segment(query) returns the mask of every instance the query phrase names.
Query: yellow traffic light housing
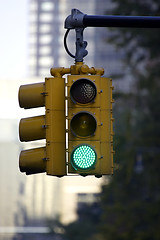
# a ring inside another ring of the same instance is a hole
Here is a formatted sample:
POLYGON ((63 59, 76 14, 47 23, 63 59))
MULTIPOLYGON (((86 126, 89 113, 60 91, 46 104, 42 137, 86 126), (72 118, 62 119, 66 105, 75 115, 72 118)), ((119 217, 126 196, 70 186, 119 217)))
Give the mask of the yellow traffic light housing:
POLYGON ((95 175, 97 178, 105 174, 113 174, 113 131, 112 104, 112 88, 112 80, 108 78, 101 77, 103 70, 97 71, 94 69, 87 69, 85 66, 87 65, 82 65, 83 70, 87 70, 84 75, 83 71, 78 74, 73 70, 74 74, 68 75, 68 81, 67 85, 68 89, 68 155, 68 173, 76 173, 84 176, 89 175, 95 175))
POLYGON ((32 174, 44 172, 49 175, 61 177, 68 174, 79 174, 83 176, 90 175, 94 175, 97 177, 113 173, 113 134, 112 101, 112 79, 103 77, 104 70, 100 69, 90 68, 81 62, 78 62, 69 68, 55 68, 51 69, 52 78, 45 78, 45 82, 21 86, 19 90, 19 101, 20 107, 27 109, 45 106, 45 115, 21 119, 19 126, 19 135, 21 141, 35 141, 41 139, 46 139, 45 146, 33 149, 25 150, 21 152, 19 162, 20 170, 28 174, 32 174), (62 76, 68 73, 67 81, 62 76))
POLYGON ((21 86, 19 90, 19 101, 20 107, 27 109, 32 108, 45 106, 45 115, 21 119, 19 126, 19 135, 21 141, 33 141, 41 139, 46 139, 46 146, 44 147, 26 150, 22 151, 20 155, 19 162, 19 166, 21 171, 27 174, 33 174, 38 173, 45 172, 49 175, 58 176, 60 177, 66 175, 66 131, 65 127, 66 123, 65 114, 65 79, 61 77, 55 77, 51 78, 46 78, 44 83, 40 83, 25 85, 21 86))

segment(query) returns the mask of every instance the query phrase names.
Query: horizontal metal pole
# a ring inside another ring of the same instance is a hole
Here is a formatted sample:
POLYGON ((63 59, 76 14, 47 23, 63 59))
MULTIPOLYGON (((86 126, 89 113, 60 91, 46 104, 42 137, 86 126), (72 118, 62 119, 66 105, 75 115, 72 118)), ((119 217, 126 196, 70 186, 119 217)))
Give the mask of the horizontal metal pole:
POLYGON ((83 26, 86 27, 119 27, 138 28, 160 28, 160 17, 146 16, 121 16, 115 15, 117 16, 98 15, 86 15, 86 13, 83 17, 83 26))

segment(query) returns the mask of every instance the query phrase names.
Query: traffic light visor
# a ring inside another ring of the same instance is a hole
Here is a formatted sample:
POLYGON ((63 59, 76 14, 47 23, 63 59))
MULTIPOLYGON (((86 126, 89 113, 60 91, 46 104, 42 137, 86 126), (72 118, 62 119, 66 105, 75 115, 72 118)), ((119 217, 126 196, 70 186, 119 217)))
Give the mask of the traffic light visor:
POLYGON ((88 137, 94 135, 97 126, 97 122, 94 116, 88 112, 84 111, 85 112, 79 112, 71 119, 70 126, 71 130, 73 134, 74 135, 78 137, 88 137))
POLYGON ((84 170, 93 169, 97 159, 97 155, 96 152, 90 145, 86 144, 83 144, 79 145, 72 151, 71 156, 71 163, 74 169, 77 170, 84 170))
POLYGON ((71 98, 74 103, 86 104, 92 102, 95 98, 97 94, 97 91, 96 86, 93 81, 90 80, 85 78, 80 78, 82 79, 79 79, 73 83, 70 89, 70 94, 71 98))
POLYGON ((30 108, 42 107, 45 106, 45 89, 45 85, 42 81, 42 83, 38 83, 25 85, 20 86, 19 91, 18 97, 19 99, 19 104, 21 108, 29 109, 30 108))
POLYGON ((27 175, 32 174, 41 173, 46 171, 46 160, 45 162, 46 155, 46 151, 45 147, 39 147, 41 148, 30 149, 22 151, 21 152, 19 159, 19 167, 21 172, 26 172, 27 175))

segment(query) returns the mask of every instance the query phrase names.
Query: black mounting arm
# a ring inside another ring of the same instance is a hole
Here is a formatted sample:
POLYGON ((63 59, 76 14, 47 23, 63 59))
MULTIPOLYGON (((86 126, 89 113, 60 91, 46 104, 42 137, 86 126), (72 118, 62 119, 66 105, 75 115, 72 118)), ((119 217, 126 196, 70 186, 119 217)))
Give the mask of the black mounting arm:
POLYGON ((139 28, 160 28, 160 16, 121 16, 115 15, 117 16, 97 15, 88 15, 83 13, 76 9, 72 9, 71 14, 66 18, 65 23, 65 28, 70 29, 80 28, 93 27, 120 27, 139 28))
MULTIPOLYGON (((88 15, 83 13, 77 9, 72 9, 71 11, 71 15, 68 16, 65 21, 65 26, 64 26, 67 30, 68 32, 71 28, 76 30, 76 52, 75 56, 69 53, 69 51, 66 44, 65 48, 68 53, 74 57, 76 62, 81 61, 83 61, 83 57, 84 57, 89 53, 85 49, 87 45, 87 41, 83 41, 83 32, 86 27, 118 27, 139 28, 160 28, 160 17, 158 16, 121 16, 115 15, 117 16, 97 15, 88 15)), ((66 42, 66 37, 65 39, 65 44, 66 42)))

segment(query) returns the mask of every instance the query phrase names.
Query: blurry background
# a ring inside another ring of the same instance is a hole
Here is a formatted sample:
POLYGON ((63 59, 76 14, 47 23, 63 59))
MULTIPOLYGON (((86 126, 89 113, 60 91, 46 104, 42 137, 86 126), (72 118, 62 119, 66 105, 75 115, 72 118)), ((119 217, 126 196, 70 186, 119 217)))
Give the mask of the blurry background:
MULTIPOLYGON (((15 233, 20 232, 19 235, 26 231, 46 231, 42 228, 35 230, 26 228, 35 226, 39 227, 46 226, 46 219, 59 219, 65 223, 71 222, 77 218, 76 211, 79 202, 87 201, 92 202, 97 201, 97 195, 100 191, 100 185, 102 180, 94 177, 83 178, 79 177, 58 179, 54 177, 50 177, 43 174, 35 176, 26 176, 20 173, 18 163, 19 153, 21 149, 31 144, 21 144, 18 138, 18 126, 20 118, 39 114, 45 110, 30 110, 26 111, 19 108, 18 101, 18 90, 20 85, 31 83, 44 81, 44 77, 50 76, 50 67, 62 66, 67 67, 74 63, 74 59, 70 58, 65 51, 63 45, 64 31, 64 20, 71 12, 71 8, 77 8, 89 14, 104 14, 105 1, 91 1, 55 0, 27 0, 3 1, 1 0, 0 17, 1 40, 0 49, 0 105, 1 109, 0 118, 1 129, 0 138, 0 194, 1 198, 0 205, 0 239, 11 239, 16 238, 15 233), (21 227, 27 227, 22 229, 21 227)), ((106 47, 106 35, 105 30, 98 30, 98 35, 95 28, 86 30, 85 38, 88 42, 88 49, 89 53, 85 61, 89 66, 102 67, 106 69, 106 76, 114 70, 114 65, 119 63, 115 63, 112 54, 116 54, 109 49, 105 52, 112 57, 104 62, 104 44, 106 47), (110 63, 110 70, 108 70, 107 62, 110 63)), ((75 33, 73 32, 68 40, 70 50, 74 55, 75 47, 75 33)), ((112 7, 109 2, 108 7, 112 7)), ((30 147, 34 147, 37 142, 30 147)))
MULTIPOLYGON (((20 118, 42 114, 45 109, 25 111, 19 108, 18 101, 18 90, 20 85, 44 81, 45 77, 50 76, 50 67, 68 67, 74 63, 74 59, 70 58, 65 51, 63 45, 63 40, 65 32, 64 25, 64 20, 71 12, 71 8, 77 8, 87 14, 97 15, 106 14, 133 15, 159 15, 160 4, 156 1, 132 1, 103 0, 24 0, 4 1, 0 0, 0 27, 1 31, 0 58, 0 122, 1 126, 0 139, 0 239, 4 240, 31 239, 92 239, 121 239, 136 239, 136 235, 142 237, 137 239, 150 239, 144 233, 150 224, 152 239, 160 239, 159 232, 155 235, 153 219, 159 223, 159 211, 158 204, 160 200, 160 189, 158 185, 159 179, 157 172, 159 168, 158 160, 160 148, 159 143, 160 101, 158 91, 159 70, 158 66, 159 60, 158 42, 159 30, 145 31, 119 29, 115 31, 103 28, 89 28, 84 30, 84 40, 88 41, 88 55, 84 60, 87 65, 97 67, 103 67, 105 71, 105 76, 113 78, 114 96, 117 101, 114 108, 115 128, 116 170, 113 179, 105 178, 97 179, 93 177, 64 177, 60 179, 42 174, 27 177, 19 171, 18 162, 20 149, 37 146, 38 142, 24 145, 18 140, 18 125, 20 118), (138 221, 134 215, 138 211, 148 214, 138 221), (150 205, 143 209, 145 204, 152 204, 156 207, 150 216, 146 209, 150 209, 150 205), (126 224, 131 216, 133 226, 126 224), (101 229, 94 232, 100 222, 101 229), (126 211, 132 213, 126 216, 126 211), (150 51, 152 45, 156 46, 150 51)), ((69 50, 74 54, 75 50, 75 35, 73 30, 68 39, 69 50)))

